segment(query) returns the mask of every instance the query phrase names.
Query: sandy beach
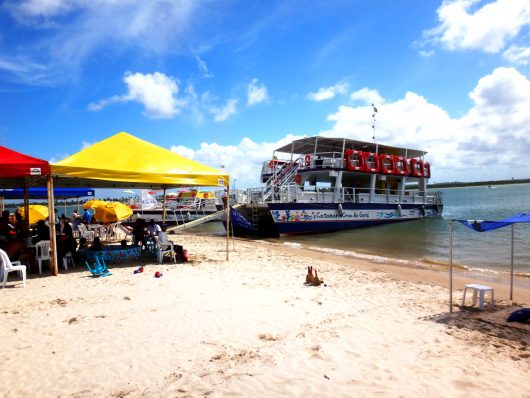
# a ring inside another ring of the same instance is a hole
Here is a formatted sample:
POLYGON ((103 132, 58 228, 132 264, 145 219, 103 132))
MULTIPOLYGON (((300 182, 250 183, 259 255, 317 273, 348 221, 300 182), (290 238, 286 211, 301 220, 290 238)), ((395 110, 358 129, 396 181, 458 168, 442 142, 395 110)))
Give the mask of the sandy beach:
MULTIPOLYGON (((527 377, 530 371, 530 340, 528 331, 498 326, 472 319, 478 311, 458 311, 448 315, 447 273, 432 269, 417 269, 365 261, 263 242, 236 240, 229 261, 225 261, 226 242, 222 238, 177 234, 174 239, 189 251, 191 263, 179 264, 146 262, 144 273, 133 274, 139 263, 108 265, 114 275, 104 278, 93 278, 80 266, 57 277, 30 277, 25 288, 11 275, 6 289, 0 291, 0 377, 3 397, 154 397, 197 396, 292 397, 324 396, 529 397, 530 393, 527 377), (326 284, 318 287, 304 285, 307 266, 315 267, 326 284), (161 278, 153 278, 156 271, 164 273, 161 278)), ((507 303, 508 285, 487 283, 493 286, 500 307, 507 303)), ((472 281, 458 275, 455 279, 455 305, 461 298, 463 285, 472 281)), ((530 304, 530 291, 517 287, 514 297, 519 304, 530 304)))

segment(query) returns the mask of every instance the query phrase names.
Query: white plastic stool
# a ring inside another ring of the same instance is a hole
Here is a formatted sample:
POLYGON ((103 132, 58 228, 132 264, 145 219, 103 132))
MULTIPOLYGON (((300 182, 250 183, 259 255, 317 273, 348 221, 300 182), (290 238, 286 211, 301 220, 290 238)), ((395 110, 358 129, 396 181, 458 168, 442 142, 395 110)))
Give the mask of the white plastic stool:
POLYGON ((63 258, 63 266, 65 270, 68 270, 68 264, 70 261, 72 268, 76 266, 75 265, 71 252, 67 252, 63 258))
POLYGON ((462 306, 464 306, 466 295, 467 288, 473 290, 473 306, 476 305, 477 293, 479 293, 479 309, 483 311, 484 305, 484 299, 485 293, 489 291, 491 294, 491 301, 494 306, 494 292, 493 288, 488 286, 477 284, 469 284, 465 285, 463 297, 462 302, 462 306))

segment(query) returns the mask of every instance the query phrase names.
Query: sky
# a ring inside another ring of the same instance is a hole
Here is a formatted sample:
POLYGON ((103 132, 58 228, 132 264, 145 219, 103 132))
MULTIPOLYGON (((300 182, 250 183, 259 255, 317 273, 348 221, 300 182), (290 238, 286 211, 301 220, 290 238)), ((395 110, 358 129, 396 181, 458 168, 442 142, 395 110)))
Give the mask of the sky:
POLYGON ((432 182, 492 180, 530 177, 530 0, 296 0, 5 0, 0 3, 0 145, 55 163, 122 130, 210 166, 227 169, 235 189, 258 186, 262 162, 271 158, 273 150, 295 139, 316 135, 373 141, 374 132, 377 143, 425 150, 432 165, 432 182), (372 129, 373 103, 377 109, 372 129))

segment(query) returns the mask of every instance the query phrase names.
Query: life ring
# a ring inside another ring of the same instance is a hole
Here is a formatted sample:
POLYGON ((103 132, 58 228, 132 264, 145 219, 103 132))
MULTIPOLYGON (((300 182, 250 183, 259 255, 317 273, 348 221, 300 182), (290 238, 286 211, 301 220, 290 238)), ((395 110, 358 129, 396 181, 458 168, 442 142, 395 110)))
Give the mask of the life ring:
POLYGON ((357 150, 347 149, 345 152, 346 166, 347 170, 352 171, 363 171, 364 169, 364 161, 363 152, 357 150))
POLYGON ((306 155, 305 156, 305 160, 304 158, 305 164, 308 167, 310 167, 311 163, 311 156, 312 155, 308 154, 306 155))
POLYGON ((301 185, 302 179, 302 178, 301 174, 296 174, 294 178, 294 182, 299 185, 301 185))
POLYGON ((415 158, 411 158, 413 159, 410 159, 410 172, 413 177, 417 177, 419 178, 424 177, 425 173, 424 164, 423 160, 415 158))
POLYGON ((363 152, 364 164, 364 170, 362 171, 374 173, 379 173, 380 169, 380 165, 378 156, 374 153, 370 152, 363 152))
POLYGON ((208 193, 204 193, 203 196, 204 199, 208 199, 209 196, 208 193))
POLYGON ((393 156, 391 155, 384 154, 380 154, 379 156, 379 160, 380 170, 382 174, 394 174, 395 172, 395 160, 393 156))
POLYGON ((405 175, 405 176, 409 174, 409 170, 408 163, 406 157, 402 156, 396 156, 398 155, 394 156, 394 174, 399 175, 405 175))
POLYGON ((425 162, 424 165, 424 173, 423 177, 428 179, 429 178, 431 177, 431 173, 430 164, 429 162, 425 162))

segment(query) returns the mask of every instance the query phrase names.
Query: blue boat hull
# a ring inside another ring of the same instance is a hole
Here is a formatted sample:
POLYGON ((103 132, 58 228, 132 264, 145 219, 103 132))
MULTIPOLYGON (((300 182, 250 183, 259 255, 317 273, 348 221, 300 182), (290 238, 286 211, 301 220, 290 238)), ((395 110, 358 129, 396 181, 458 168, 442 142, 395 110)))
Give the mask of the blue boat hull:
POLYGON ((441 215, 444 206, 436 205, 400 204, 400 206, 391 204, 373 204, 352 203, 334 204, 312 203, 268 203, 269 209, 279 234, 300 234, 315 233, 380 225, 391 223, 409 221, 441 215))

